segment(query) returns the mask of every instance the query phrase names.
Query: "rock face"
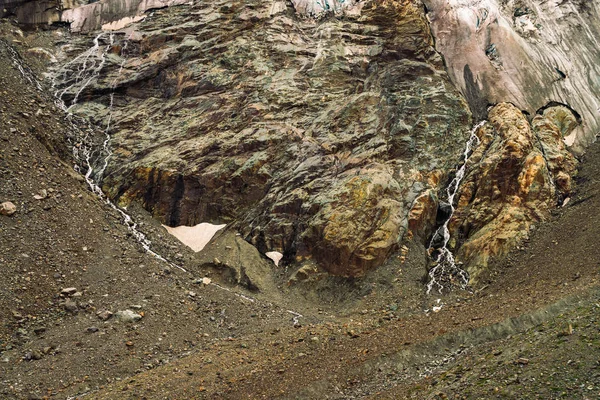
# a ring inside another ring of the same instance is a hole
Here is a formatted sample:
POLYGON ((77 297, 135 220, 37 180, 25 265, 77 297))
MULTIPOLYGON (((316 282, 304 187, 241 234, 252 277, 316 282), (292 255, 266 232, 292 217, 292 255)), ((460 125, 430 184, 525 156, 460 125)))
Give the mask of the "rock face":
POLYGON ((475 115, 480 120, 486 115, 486 105, 509 101, 532 115, 549 104, 558 103, 568 105, 582 116, 582 123, 566 140, 578 153, 594 140, 600 129, 600 82, 597 78, 600 74, 600 0, 543 1, 539 0, 423 0, 428 9, 437 49, 444 55, 450 76, 468 100, 475 115))
POLYGON ((472 280, 477 278, 478 274, 485 269, 490 258, 504 255, 524 238, 528 236, 531 226, 547 218, 551 209, 555 207, 557 202, 569 195, 571 188, 571 178, 576 170, 576 160, 566 148, 563 141, 577 126, 576 117, 565 107, 551 108, 534 117, 531 126, 520 110, 511 104, 503 103, 493 108, 489 115, 489 124, 479 131, 481 143, 472 156, 468 174, 464 179, 457 204, 457 209, 450 223, 451 234, 455 241, 454 246, 458 248, 457 259, 468 265, 472 280))
POLYGON ((0 17, 13 16, 20 23, 26 25, 41 25, 59 22, 68 22, 72 32, 89 32, 99 29, 105 25, 109 28, 119 28, 139 19, 147 10, 162 8, 186 3, 190 0, 103 0, 97 1, 81 0, 0 0, 0 17))
MULTIPOLYGON (((112 113, 112 156, 103 185, 104 191, 124 205, 137 200, 168 226, 195 225, 201 222, 227 223, 262 252, 281 251, 285 262, 316 263, 329 272, 340 276, 359 276, 383 263, 393 253, 408 227, 408 216, 416 197, 437 192, 445 172, 457 163, 472 123, 467 104, 448 79, 441 58, 436 52, 420 1, 362 1, 360 16, 347 13, 343 19, 327 18, 318 21, 298 14, 292 6, 282 2, 247 1, 205 2, 186 8, 172 8, 158 12, 137 26, 126 43, 120 35, 100 39, 104 60, 98 79, 82 90, 79 97, 86 101, 73 111, 100 118, 109 114, 110 92, 115 91, 112 113)), ((430 217, 421 223, 424 237, 432 229, 430 217)), ((72 99, 81 87, 76 85, 65 92, 72 99)))
MULTIPOLYGON (((215 1, 165 9, 142 15, 147 9, 184 3, 180 1, 104 0, 63 11, 60 19, 71 22, 72 31, 86 32, 102 26, 111 31, 96 36, 93 47, 89 38, 73 38, 66 50, 66 66, 55 73, 57 87, 69 102, 77 103, 72 110, 105 126, 110 120, 111 156, 101 184, 106 194, 124 206, 137 201, 169 227, 225 223, 263 253, 282 253, 282 264, 311 268, 317 265, 334 275, 357 277, 387 261, 405 235, 427 244, 443 210, 437 196, 449 181, 448 170, 457 165, 473 122, 487 117, 489 104, 501 103, 490 112, 490 124, 481 131, 482 143, 473 156, 450 227, 455 254, 477 275, 493 256, 502 255, 523 238, 533 224, 541 220, 571 192, 576 163, 570 152, 579 153, 594 139, 600 127, 598 115, 600 36, 599 2, 564 1, 557 4, 535 0, 369 0, 215 1)), ((240 266, 236 266, 236 281, 243 281, 240 266)))
POLYGON ((23 0, 0 0, 0 17, 14 16, 20 23, 31 25, 36 24, 49 24, 60 21, 62 4, 61 0, 47 0, 39 1, 35 0, 31 1, 23 0))
POLYGON ((134 21, 133 17, 142 15, 147 10, 166 7, 188 3, 190 0, 121 0, 117 1, 113 0, 101 0, 79 7, 77 7, 64 11, 61 16, 61 21, 67 22, 71 24, 71 31, 76 32, 88 32, 99 29, 104 25, 113 22, 118 22, 112 28, 120 28, 118 21, 123 20, 125 23, 134 21))
POLYGON ((299 15, 303 15, 313 17, 320 17, 330 13, 337 15, 359 15, 362 8, 365 2, 360 0, 322 0, 324 1, 316 0, 292 0, 294 7, 299 15))

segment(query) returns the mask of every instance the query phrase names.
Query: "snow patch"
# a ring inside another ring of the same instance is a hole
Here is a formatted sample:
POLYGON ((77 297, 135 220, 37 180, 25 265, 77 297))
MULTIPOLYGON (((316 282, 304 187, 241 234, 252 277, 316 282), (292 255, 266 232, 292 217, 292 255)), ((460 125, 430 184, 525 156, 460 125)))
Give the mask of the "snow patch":
POLYGON ((168 232, 194 251, 197 252, 201 251, 205 247, 218 231, 224 228, 227 224, 219 225, 215 225, 208 223, 202 223, 192 227, 188 226, 171 227, 164 225, 163 226, 168 232))
POLYGON ((265 256, 271 259, 275 264, 277 267, 282 257, 283 259, 283 254, 279 252, 273 251, 274 252, 269 252, 265 253, 265 256))

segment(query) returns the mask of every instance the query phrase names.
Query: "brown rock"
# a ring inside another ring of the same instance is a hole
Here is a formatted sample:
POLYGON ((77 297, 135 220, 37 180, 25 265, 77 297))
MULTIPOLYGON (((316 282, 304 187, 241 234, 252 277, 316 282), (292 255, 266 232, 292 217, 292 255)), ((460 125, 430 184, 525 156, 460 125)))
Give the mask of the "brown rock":
POLYGON ((107 310, 102 310, 98 312, 96 314, 100 320, 105 321, 106 321, 112 317, 113 315, 113 313, 107 310))
POLYGON ((559 129, 550 117, 534 117, 534 126, 540 137, 535 135, 522 112, 511 104, 504 103, 496 106, 490 111, 489 118, 490 123, 480 130, 481 142, 471 157, 471 165, 461 188, 456 211, 450 223, 450 230, 457 252, 457 259, 464 262, 474 280, 486 268, 490 258, 504 255, 528 235, 531 225, 549 216, 549 211, 557 205, 557 197, 561 192, 566 193, 570 185, 570 176, 575 170, 575 159, 565 149, 559 129), (558 180, 555 187, 553 172, 558 180), (550 158, 545 158, 545 154, 550 154, 550 158), (461 242, 456 242, 456 238, 460 238, 461 242))
POLYGON ((12 202, 8 201, 0 204, 0 215, 5 215, 10 216, 16 213, 17 209, 17 208, 12 202))

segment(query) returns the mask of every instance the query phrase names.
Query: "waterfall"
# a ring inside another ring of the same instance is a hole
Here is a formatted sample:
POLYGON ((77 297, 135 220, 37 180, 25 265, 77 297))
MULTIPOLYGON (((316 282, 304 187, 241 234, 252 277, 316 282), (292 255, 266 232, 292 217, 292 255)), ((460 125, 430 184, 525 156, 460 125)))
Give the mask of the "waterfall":
POLYGON ((29 67, 24 64, 19 54, 10 44, 3 40, 0 40, 4 45, 14 66, 27 81, 36 86, 38 91, 44 91, 40 83, 37 79, 34 74, 29 67))
POLYGON ((474 149, 481 143, 476 133, 487 121, 482 121, 476 125, 472 129, 463 154, 463 161, 455 176, 446 189, 447 199, 447 205, 450 209, 447 218, 434 234, 429 247, 429 251, 438 251, 439 253, 435 261, 435 266, 429 270, 429 281, 427 285, 427 295, 435 288, 441 293, 444 288, 449 284, 456 284, 464 289, 468 286, 469 278, 468 272, 462 269, 456 262, 454 256, 448 247, 450 236, 448 225, 455 211, 454 201, 460 187, 460 185, 466 174, 467 164, 474 149), (442 246, 436 249, 435 244, 442 238, 442 246))
POLYGON ((109 109, 105 131, 105 138, 102 145, 102 150, 105 155, 103 164, 97 173, 97 178, 98 182, 101 182, 105 171, 108 165, 108 162, 112 154, 110 149, 111 131, 110 133, 112 118, 112 112, 114 104, 114 98, 116 87, 124 67, 127 60, 125 57, 125 51, 126 51, 133 32, 125 41, 121 50, 120 54, 123 59, 119 67, 119 69, 115 78, 112 82, 110 88, 111 88, 109 105, 109 109))
MULTIPOLYGON (((96 132, 89 120, 76 116, 71 111, 77 104, 80 94, 92 83, 97 80, 106 63, 106 56, 108 52, 114 45, 114 36, 112 32, 108 37, 108 45, 100 46, 100 42, 107 34, 102 32, 93 39, 93 46, 62 66, 54 76, 52 86, 58 107, 67 113, 67 117, 73 126, 75 138, 69 138, 73 149, 73 155, 77 163, 74 168, 83 174, 84 178, 90 189, 95 194, 114 210, 120 214, 124 223, 133 236, 149 254, 173 267, 188 272, 183 268, 169 261, 151 249, 151 242, 145 235, 137 229, 137 224, 127 212, 116 205, 105 195, 100 186, 100 181, 108 165, 109 159, 112 153, 110 149, 110 135, 115 88, 125 64, 125 59, 121 64, 117 75, 111 84, 109 111, 106 125, 103 131, 104 137, 101 150, 104 154, 103 163, 99 169, 95 169, 93 160, 95 152, 93 138, 96 132), (75 94, 68 106, 65 102, 65 95, 70 92, 75 94)), ((127 38, 121 54, 126 50, 128 40, 127 38)))
POLYGON ((57 78, 61 75, 64 88, 61 90, 57 89, 54 93, 58 106, 68 113, 76 105, 81 94, 93 81, 97 79, 106 62, 106 55, 112 46, 114 38, 111 32, 109 42, 106 46, 100 47, 100 41, 106 34, 102 32, 93 39, 93 46, 70 61, 62 66, 59 70, 59 74, 55 75, 52 84, 53 90, 57 85, 57 78), (64 101, 64 97, 70 90, 74 90, 75 94, 68 107, 64 101))

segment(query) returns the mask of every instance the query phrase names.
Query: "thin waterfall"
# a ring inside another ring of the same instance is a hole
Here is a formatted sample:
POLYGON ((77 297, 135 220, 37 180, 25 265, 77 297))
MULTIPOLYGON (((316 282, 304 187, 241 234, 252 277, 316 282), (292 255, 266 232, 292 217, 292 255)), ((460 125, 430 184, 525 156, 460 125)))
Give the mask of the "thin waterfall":
MULTIPOLYGON (((121 215, 123 222, 134 237, 148 253, 171 266, 187 272, 184 268, 168 261, 163 257, 151 249, 151 242, 145 235, 137 229, 137 224, 130 215, 111 201, 103 192, 99 183, 104 173, 111 155, 110 146, 110 134, 115 90, 126 61, 122 61, 117 75, 111 85, 109 111, 101 150, 104 154, 102 166, 98 170, 94 169, 94 141, 95 129, 88 120, 74 115, 71 111, 77 104, 80 94, 91 84, 97 80, 106 63, 106 55, 114 45, 114 36, 112 32, 108 37, 108 45, 100 46, 100 42, 107 34, 103 32, 96 36, 93 41, 93 46, 62 66, 55 74, 52 85, 57 105, 67 113, 67 117, 73 125, 74 130, 79 136, 71 140, 74 157, 78 163, 74 168, 82 173, 86 182, 91 190, 107 204, 121 215), (70 92, 75 94, 68 106, 65 102, 65 95, 70 92), (64 86, 61 90, 60 86, 64 86)), ((121 56, 126 48, 129 39, 126 40, 121 56)))
POLYGON ((43 91, 42 86, 29 67, 24 64, 19 54, 10 44, 3 40, 0 40, 4 45, 14 66, 27 81, 36 86, 38 91, 43 91))
POLYGON ((435 287, 440 294, 446 286, 445 282, 452 284, 456 284, 464 289, 468 286, 469 278, 468 272, 462 269, 456 262, 454 256, 448 246, 451 237, 448 226, 451 219, 455 211, 455 207, 454 202, 459 190, 461 183, 465 176, 468 162, 473 150, 480 144, 480 140, 476 133, 487 121, 482 121, 472 128, 463 155, 463 163, 457 171, 455 176, 446 189, 447 199, 447 205, 450 209, 447 218, 434 234, 429 247, 430 252, 437 251, 438 255, 435 261, 435 266, 430 269, 429 274, 429 281, 427 285, 427 294, 430 294, 435 287), (441 240, 442 238, 442 245, 436 248, 436 244, 441 240))

